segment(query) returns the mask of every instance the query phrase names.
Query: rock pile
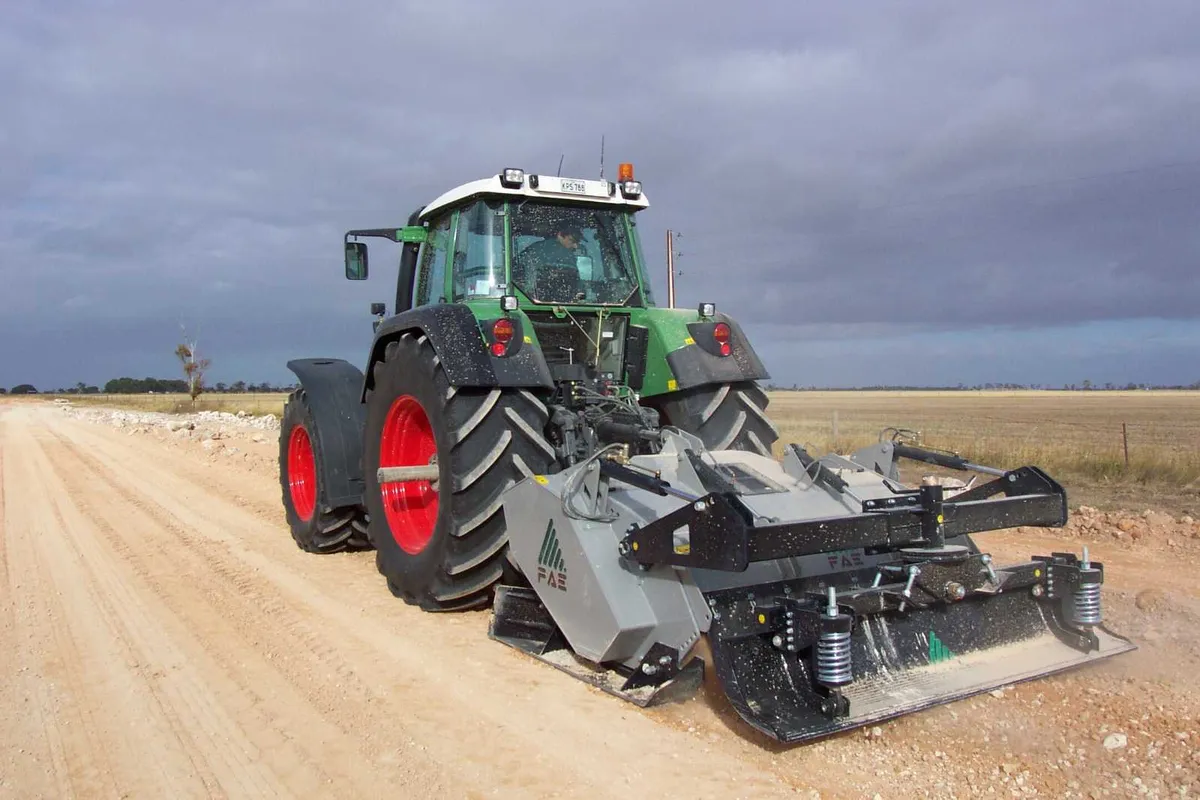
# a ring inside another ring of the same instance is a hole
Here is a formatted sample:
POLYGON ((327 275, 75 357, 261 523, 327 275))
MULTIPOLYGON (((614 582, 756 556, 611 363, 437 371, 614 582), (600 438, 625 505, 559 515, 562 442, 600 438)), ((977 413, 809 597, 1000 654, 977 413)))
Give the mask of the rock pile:
POLYGON ((193 413, 177 414, 73 406, 68 404, 58 404, 65 413, 75 418, 111 425, 120 428, 163 428, 172 432, 231 427, 258 431, 279 431, 279 419, 272 415, 254 416, 241 411, 236 414, 227 412, 203 411, 193 413))
POLYGON ((271 415, 258 416, 242 412, 236 413, 205 411, 181 414, 137 411, 57 404, 63 413, 79 420, 124 430, 128 436, 145 436, 163 441, 173 449, 194 450, 200 460, 210 463, 226 463, 233 458, 254 468, 274 469, 278 458, 279 420, 271 415))
POLYGON ((1108 538, 1136 543, 1147 537, 1153 537, 1171 547, 1193 540, 1200 540, 1200 525, 1193 517, 1186 515, 1176 518, 1169 514, 1148 509, 1140 514, 1124 511, 1102 511, 1089 506, 1081 506, 1074 510, 1068 523, 1068 531, 1076 534, 1093 538, 1108 538))

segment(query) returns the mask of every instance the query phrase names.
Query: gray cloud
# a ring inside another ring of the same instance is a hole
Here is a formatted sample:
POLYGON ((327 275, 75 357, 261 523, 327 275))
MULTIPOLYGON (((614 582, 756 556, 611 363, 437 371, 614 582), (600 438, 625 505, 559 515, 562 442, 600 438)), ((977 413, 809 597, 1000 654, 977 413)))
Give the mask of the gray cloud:
MULTIPOLYGON (((664 228, 683 230, 679 302, 711 298, 744 321, 783 383, 870 383, 907 347, 936 331, 947 357, 927 379, 954 382, 1059 372, 1069 382, 1077 363, 1104 364, 1116 381, 1154 365, 1148 380, 1196 380, 1197 336, 1116 347, 1127 320, 1160 319, 1197 326, 1200 148, 1194 136, 1200 105, 1200 8, 1185 2, 1156 4, 1153 13, 1120 3, 966 5, 940 2, 893 5, 876 14, 771 1, 736 13, 682 3, 610 3, 596 9, 564 3, 151 3, 141 0, 102 8, 70 3, 0 10, 0 154, 0 386, 30 380, 45 386, 175 371, 171 347, 181 318, 202 330, 218 379, 289 380, 283 360, 316 352, 359 360, 370 331, 366 304, 395 296, 385 267, 368 286, 343 281, 338 241, 346 228, 393 224, 446 188, 511 165, 548 170, 595 176, 604 133, 609 176, 620 160, 634 160, 653 204, 641 223, 649 259, 662 264, 664 228), (1077 349, 1055 355, 986 351, 978 341, 1000 329, 1061 338, 1060 326, 1084 323, 1077 349), (803 351, 835 330, 854 343, 843 361, 803 351), (70 356, 71 342, 88 342, 89 357, 70 356)), ((654 287, 665 298, 663 270, 655 266, 654 287)))

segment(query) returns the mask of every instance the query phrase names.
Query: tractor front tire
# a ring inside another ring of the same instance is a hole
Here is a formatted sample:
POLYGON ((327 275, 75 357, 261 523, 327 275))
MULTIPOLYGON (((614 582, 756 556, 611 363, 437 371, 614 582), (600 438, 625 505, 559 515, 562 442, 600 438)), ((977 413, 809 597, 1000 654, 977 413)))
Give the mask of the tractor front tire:
POLYGON ((384 357, 373 366, 373 388, 369 391, 363 455, 365 496, 377 566, 395 596, 429 611, 463 610, 488 605, 496 582, 521 582, 508 557, 508 536, 501 494, 520 479, 552 470, 554 450, 543 435, 549 412, 538 398, 524 389, 453 388, 427 336, 408 331, 386 346, 384 357), (380 467, 424 466, 437 464, 437 481, 414 480, 380 484, 377 472, 380 467))
POLYGON ((728 384, 705 385, 671 394, 656 405, 662 416, 662 424, 676 427, 700 438, 709 450, 733 449, 752 452, 771 457, 773 445, 779 437, 778 430, 766 413, 768 399, 764 391, 753 381, 728 384))
POLYGON ((363 509, 359 507, 329 509, 322 501, 323 491, 319 481, 323 460, 318 444, 316 423, 308 404, 305 391, 302 387, 289 395, 282 416, 280 434, 279 474, 286 517, 293 537, 298 547, 306 552, 323 554, 370 548, 363 509))

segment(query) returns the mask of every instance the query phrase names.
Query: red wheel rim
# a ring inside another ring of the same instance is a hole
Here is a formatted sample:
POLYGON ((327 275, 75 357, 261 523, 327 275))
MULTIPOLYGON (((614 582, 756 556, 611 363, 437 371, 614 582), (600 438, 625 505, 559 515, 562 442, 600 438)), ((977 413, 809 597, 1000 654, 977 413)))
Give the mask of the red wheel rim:
MULTIPOLYGON (((433 488, 430 481, 403 481, 381 484, 381 491, 385 517, 394 540, 407 553, 416 554, 422 551, 431 539, 438 515, 438 493, 433 488)), ((436 442, 426 414, 418 402, 411 396, 402 396, 393 402, 384 421, 380 444, 380 467, 427 466, 436 454, 436 442)))
POLYGON ((312 518, 315 509, 317 485, 315 463, 311 442, 304 424, 297 424, 292 430, 289 436, 288 453, 288 482, 291 500, 298 516, 305 522, 312 518))

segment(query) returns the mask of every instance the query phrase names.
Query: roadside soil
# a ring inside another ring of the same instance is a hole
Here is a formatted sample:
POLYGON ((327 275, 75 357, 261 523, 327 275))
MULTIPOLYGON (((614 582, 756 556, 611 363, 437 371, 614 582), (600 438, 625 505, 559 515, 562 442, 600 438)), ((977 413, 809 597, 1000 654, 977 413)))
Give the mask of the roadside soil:
POLYGON ((802 746, 783 747, 751 731, 709 686, 690 702, 639 710, 487 638, 488 612, 428 615, 390 596, 369 552, 317 557, 296 549, 283 519, 276 465, 278 433, 263 419, 214 416, 192 419, 0 401, 0 719, 0 798, 137 797, 746 797, 1191 797, 1200 791, 1200 525, 1152 511, 1102 512, 1076 508, 1067 529, 992 532, 978 539, 1001 562, 1085 546, 1106 569, 1105 613, 1109 627, 1137 642, 1138 651, 1087 667, 802 746))

